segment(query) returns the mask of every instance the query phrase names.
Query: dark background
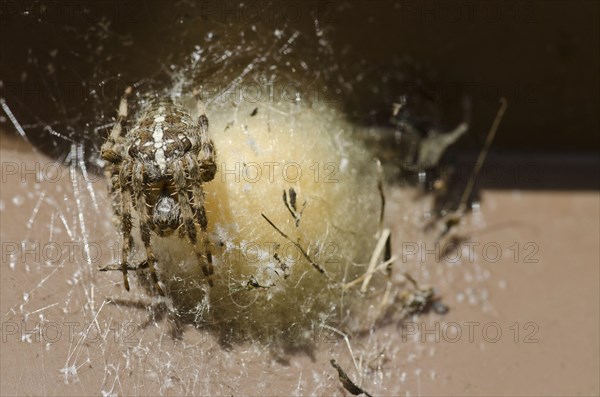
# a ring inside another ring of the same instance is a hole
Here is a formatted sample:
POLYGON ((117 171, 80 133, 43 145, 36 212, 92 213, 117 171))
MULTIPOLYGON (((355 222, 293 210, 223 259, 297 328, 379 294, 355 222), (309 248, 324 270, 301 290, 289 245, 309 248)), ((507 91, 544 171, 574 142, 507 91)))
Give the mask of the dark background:
MULTIPOLYGON (((202 75, 229 78, 243 68, 250 52, 268 48, 274 30, 299 31, 307 40, 295 48, 296 56, 312 61, 312 73, 321 67, 329 82, 339 83, 342 107, 358 123, 381 126, 389 123, 391 104, 405 94, 410 98, 423 97, 436 109, 431 117, 448 130, 454 127, 463 115, 463 98, 471 100, 472 128, 459 145, 466 150, 476 151, 481 146, 498 106, 499 96, 508 98, 509 108, 494 144, 494 153, 540 153, 597 156, 599 145, 600 71, 599 56, 600 2, 472 1, 402 1, 306 2, 302 1, 248 2, 241 9, 237 2, 106 1, 100 2, 29 2, 3 1, 1 15, 1 95, 34 143, 58 157, 74 141, 97 147, 108 131, 97 126, 111 123, 121 90, 131 82, 148 81, 149 88, 167 84, 169 65, 182 65, 197 44, 205 44, 207 31, 216 32, 217 47, 235 49, 239 31, 259 32, 245 38, 254 48, 239 50, 238 61, 225 66, 204 64, 202 75), (61 135, 49 134, 48 126, 61 135)), ((4 117, 2 130, 13 130, 12 124, 4 117)))

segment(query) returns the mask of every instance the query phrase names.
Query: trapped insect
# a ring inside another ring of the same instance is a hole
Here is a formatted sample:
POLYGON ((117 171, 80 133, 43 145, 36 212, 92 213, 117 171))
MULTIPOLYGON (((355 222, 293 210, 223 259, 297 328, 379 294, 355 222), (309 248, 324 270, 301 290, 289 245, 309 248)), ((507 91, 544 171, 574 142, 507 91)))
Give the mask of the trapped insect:
POLYGON ((155 257, 150 242, 152 232, 161 237, 168 236, 176 231, 181 239, 187 238, 194 248, 198 263, 211 286, 212 254, 208 248, 206 231, 208 222, 204 205, 203 183, 211 181, 216 173, 215 153, 214 146, 208 135, 208 120, 198 100, 199 118, 195 121, 185 109, 170 99, 152 101, 131 129, 127 129, 128 104, 127 99, 133 89, 128 86, 121 100, 116 123, 101 150, 101 157, 109 163, 107 169, 114 213, 123 238, 121 263, 117 266, 107 266, 99 270, 122 270, 125 288, 129 290, 127 271, 148 268, 158 294, 165 295, 158 282, 155 257), (147 259, 137 266, 129 264, 128 259, 133 247, 132 226, 132 212, 137 214, 140 232, 147 259))

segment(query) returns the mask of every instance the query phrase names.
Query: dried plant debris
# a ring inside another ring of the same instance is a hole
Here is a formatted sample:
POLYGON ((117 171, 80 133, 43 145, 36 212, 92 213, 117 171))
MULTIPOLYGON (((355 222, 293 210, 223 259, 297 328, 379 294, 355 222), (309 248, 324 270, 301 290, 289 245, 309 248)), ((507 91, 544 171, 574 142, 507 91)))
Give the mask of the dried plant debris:
POLYGON ((324 275, 329 278, 324 268, 310 257, 306 250, 297 242, 293 240, 286 234, 282 231, 268 218, 261 212, 261 216, 283 237, 295 246, 302 254, 311 265, 320 273, 324 275))
POLYGON ((402 290, 399 296, 399 301, 401 305, 401 311, 407 315, 419 314, 432 310, 436 313, 441 315, 446 314, 450 309, 442 302, 440 297, 436 295, 434 288, 427 286, 420 286, 414 278, 407 273, 403 273, 405 277, 413 287, 413 289, 402 290))
POLYGON ((341 383, 344 388, 353 395, 357 396, 362 394, 368 397, 372 397, 372 395, 367 392, 357 385, 350 379, 346 373, 337 362, 333 359, 331 359, 330 362, 333 367, 338 371, 338 376, 341 383))
POLYGON ((451 131, 443 131, 429 122, 416 116, 411 109, 406 98, 402 97, 399 103, 394 104, 391 123, 395 126, 400 152, 401 166, 406 169, 411 171, 426 170, 437 166, 442 156, 449 146, 453 144, 468 131, 468 121, 469 116, 468 105, 465 103, 465 114, 464 121, 451 131))
MULTIPOLYGON (((446 213, 442 218, 438 228, 438 235, 435 241, 447 243, 449 239, 455 238, 450 234, 460 222, 461 218, 467 211, 469 199, 473 191, 476 182, 491 146, 508 105, 507 101, 503 96, 500 100, 500 106, 488 133, 484 144, 478 156, 477 160, 473 169, 469 176, 467 183, 461 195, 457 208, 454 210, 446 213)), ((426 227, 431 227, 431 225, 426 225, 426 227)))
POLYGON ((289 188, 287 192, 284 188, 283 193, 283 202, 295 221, 295 226, 298 227, 301 219, 302 213, 307 205, 305 200, 302 206, 302 209, 299 213, 298 211, 296 203, 297 198, 297 194, 294 188, 289 188))

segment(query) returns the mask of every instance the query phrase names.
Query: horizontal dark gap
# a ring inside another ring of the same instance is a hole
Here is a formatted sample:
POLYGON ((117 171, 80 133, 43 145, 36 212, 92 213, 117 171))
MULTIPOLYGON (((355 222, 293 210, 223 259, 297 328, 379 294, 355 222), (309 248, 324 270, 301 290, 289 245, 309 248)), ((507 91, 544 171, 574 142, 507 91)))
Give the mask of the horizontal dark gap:
MULTIPOLYGON (((585 154, 561 153, 553 154, 543 153, 512 152, 499 154, 489 154, 477 178, 477 184, 478 188, 500 190, 511 189, 534 190, 600 190, 600 154, 585 154)), ((455 154, 454 159, 449 162, 454 170, 454 176, 458 182, 467 180, 473 171, 478 153, 463 153, 455 154)))

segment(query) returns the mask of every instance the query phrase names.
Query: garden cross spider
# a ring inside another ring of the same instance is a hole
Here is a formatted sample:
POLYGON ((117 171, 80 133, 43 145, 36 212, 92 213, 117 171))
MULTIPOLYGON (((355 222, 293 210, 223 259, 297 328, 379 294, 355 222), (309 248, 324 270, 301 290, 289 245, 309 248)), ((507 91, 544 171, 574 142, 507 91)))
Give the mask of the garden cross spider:
MULTIPOLYGON (((128 86, 121 100, 116 123, 101 150, 101 157, 108 162, 109 189, 112 197, 116 221, 120 226, 123 239, 121 264, 113 269, 120 269, 123 273, 125 289, 129 290, 127 271, 148 267, 156 289, 160 295, 164 295, 155 268, 156 260, 150 242, 152 232, 161 237, 167 236, 177 230, 181 238, 187 237, 193 246, 199 263, 211 286, 212 256, 207 243, 207 219, 204 207, 204 195, 202 183, 213 180, 216 170, 214 145, 208 136, 208 120, 198 100, 199 115, 197 122, 180 106, 169 99, 154 101, 145 110, 135 125, 123 135, 128 111, 127 98, 133 90, 128 86), (140 231, 146 254, 146 260, 137 266, 128 265, 128 258, 133 244, 132 229, 132 213, 137 213, 140 231)), ((100 270, 112 270, 108 267, 100 270)))

